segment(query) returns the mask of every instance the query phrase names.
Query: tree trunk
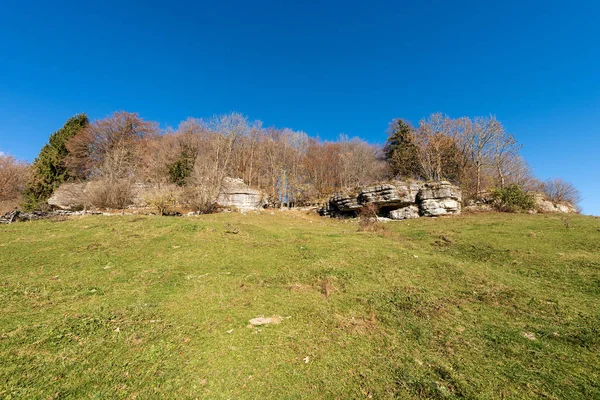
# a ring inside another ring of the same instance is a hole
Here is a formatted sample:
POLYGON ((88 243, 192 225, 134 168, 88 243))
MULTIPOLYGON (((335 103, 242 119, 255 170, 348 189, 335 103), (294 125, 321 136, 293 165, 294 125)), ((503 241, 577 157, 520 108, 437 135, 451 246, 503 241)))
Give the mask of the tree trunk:
POLYGON ((476 198, 478 198, 478 200, 480 196, 481 182, 481 164, 479 163, 477 163, 476 168, 477 173, 476 188, 476 198))

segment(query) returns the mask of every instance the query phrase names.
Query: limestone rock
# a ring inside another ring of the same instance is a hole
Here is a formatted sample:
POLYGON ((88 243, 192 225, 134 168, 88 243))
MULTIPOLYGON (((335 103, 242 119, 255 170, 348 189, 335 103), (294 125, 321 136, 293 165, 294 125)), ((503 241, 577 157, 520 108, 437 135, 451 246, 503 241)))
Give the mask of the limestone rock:
POLYGON ((343 196, 337 195, 330 198, 329 206, 332 211, 335 210, 344 213, 355 212, 361 209, 362 205, 358 201, 357 197, 351 196, 343 196))
POLYGON ((267 196, 262 191, 252 188, 245 184, 242 179, 230 178, 225 178, 223 186, 217 200, 217 205, 224 207, 234 207, 242 210, 249 209, 256 209, 264 207, 267 203, 267 196))
POLYGON ((54 191, 53 195, 47 201, 49 205, 65 210, 83 209, 87 202, 87 183, 64 183, 54 191))
POLYGON ((437 216, 451 214, 456 214, 460 213, 462 196, 459 188, 451 184, 450 182, 443 181, 441 182, 431 182, 423 185, 417 196, 417 200, 419 203, 421 215, 426 216, 437 216))
POLYGON ((573 205, 569 204, 554 203, 551 201, 545 198, 543 194, 535 194, 534 198, 536 209, 536 211, 543 213, 577 213, 576 209, 573 205))
POLYGON ((462 196, 459 188, 446 181, 439 182, 435 182, 425 183, 421 188, 417 196, 417 200, 421 201, 433 199, 452 199, 460 202, 462 200, 462 196))
POLYGON ((395 220, 399 220, 419 218, 419 208, 415 204, 410 206, 404 207, 399 209, 393 210, 389 212, 389 218, 395 220))
POLYGON ((407 203, 413 204, 417 202, 417 196, 423 184, 418 182, 408 182, 396 181, 395 184, 399 191, 406 193, 405 198, 407 201, 407 203))
POLYGON ((372 204, 378 206, 392 207, 393 206, 405 206, 414 203, 419 187, 412 184, 408 184, 400 182, 398 185, 390 184, 385 184, 366 187, 358 194, 358 202, 362 205, 367 205, 372 204))
POLYGON ((421 201, 420 206, 420 211, 423 216, 438 216, 452 214, 456 214, 460 213, 460 203, 456 200, 446 198, 448 199, 430 199, 421 201))
POLYGON ((420 216, 433 216, 460 213, 462 196, 459 188, 448 182, 441 182, 425 183, 396 181, 391 183, 369 186, 362 189, 357 196, 346 196, 338 195, 331 197, 328 205, 319 210, 320 215, 327 216, 356 216, 361 209, 367 206, 376 206, 379 216, 388 216, 393 219, 403 219, 416 218, 420 216))

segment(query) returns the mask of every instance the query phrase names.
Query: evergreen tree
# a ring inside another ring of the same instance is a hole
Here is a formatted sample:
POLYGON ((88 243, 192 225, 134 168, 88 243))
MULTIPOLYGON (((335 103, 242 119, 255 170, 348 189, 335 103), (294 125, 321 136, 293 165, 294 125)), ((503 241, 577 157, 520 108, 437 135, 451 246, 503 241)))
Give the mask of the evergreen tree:
POLYGON ((393 121, 390 127, 390 134, 384 149, 384 155, 391 168, 394 177, 413 178, 421 177, 420 166, 418 158, 418 150, 414 140, 415 136, 415 131, 413 127, 402 119, 398 119, 393 121))
POLYGON ((193 156, 186 152, 183 152, 178 160, 173 163, 168 165, 169 175, 171 182, 179 186, 184 186, 186 183, 186 181, 190 176, 194 166, 194 160, 193 156))
POLYGON ((66 121, 65 125, 59 130, 50 135, 49 141, 41 150, 38 156, 34 161, 32 165, 32 178, 30 183, 25 192, 25 201, 24 208, 28 210, 39 209, 52 194, 59 185, 69 179, 69 175, 64 160, 68 153, 66 145, 67 141, 89 124, 89 120, 85 114, 79 114, 66 121))

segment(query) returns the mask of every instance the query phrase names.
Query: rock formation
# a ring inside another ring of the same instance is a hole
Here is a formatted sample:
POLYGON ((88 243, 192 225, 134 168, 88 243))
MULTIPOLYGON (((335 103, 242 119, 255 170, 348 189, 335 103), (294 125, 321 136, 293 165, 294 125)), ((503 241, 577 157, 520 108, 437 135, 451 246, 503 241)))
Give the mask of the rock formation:
POLYGON ((417 198, 420 208, 422 216, 435 216, 460 213, 462 197, 461 194, 460 189, 448 182, 443 181, 439 182, 425 183, 418 192, 417 198))
POLYGON ((83 209, 86 204, 87 206, 87 183, 64 183, 54 191, 53 195, 47 201, 49 205, 65 210, 83 209))
POLYGON ((534 196, 534 200, 536 207, 536 211, 542 213, 577 213, 577 209, 571 204, 567 203, 563 204, 559 203, 555 203, 545 198, 543 194, 537 194, 534 196))
POLYGON ((446 181, 429 183, 407 182, 397 182, 366 187, 354 196, 343 196, 337 195, 331 197, 328 204, 319 211, 322 216, 356 216, 361 209, 368 206, 375 206, 380 216, 398 220, 416 218, 420 216, 434 216, 456 214, 460 213, 462 196, 459 188, 446 181))
POLYGON ((410 206, 390 211, 388 218, 395 220, 399 220, 419 218, 420 214, 419 213, 419 207, 415 205, 410 205, 410 206))
MULTIPOLYGON (((226 208, 235 208, 243 210, 263 208, 267 203, 267 196, 261 191, 247 186, 241 179, 225 178, 222 189, 216 201, 219 206, 226 208)), ((49 199, 48 204, 62 210, 81 210, 90 206, 90 193, 101 183, 92 181, 93 182, 73 183, 65 183, 59 187, 49 199)), ((154 185, 141 183, 133 183, 131 187, 131 208, 146 207, 145 195, 151 190, 156 188, 154 185)))
POLYGON ((242 179, 230 178, 225 178, 221 191, 217 199, 217 204, 222 207, 233 207, 242 210, 263 208, 267 203, 267 196, 260 190, 252 188, 246 185, 242 179))

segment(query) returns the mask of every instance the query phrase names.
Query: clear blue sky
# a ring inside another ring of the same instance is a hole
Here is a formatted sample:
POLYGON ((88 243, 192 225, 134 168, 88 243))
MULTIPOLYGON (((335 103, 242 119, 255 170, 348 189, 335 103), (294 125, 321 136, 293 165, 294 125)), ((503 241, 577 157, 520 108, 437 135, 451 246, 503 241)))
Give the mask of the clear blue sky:
POLYGON ((132 111, 165 125, 176 126, 181 119, 238 111, 269 126, 290 127, 328 140, 343 132, 376 143, 384 143, 388 122, 397 116, 415 121, 437 110, 453 117, 495 114, 524 146, 523 153, 541 179, 559 176, 574 182, 582 192, 584 213, 600 214, 600 1, 567 1, 388 1, 243 1, 46 2, 4 0, 0 8, 0 151, 31 161, 50 135, 75 113, 85 112, 93 119, 104 117, 116 110, 132 111))

